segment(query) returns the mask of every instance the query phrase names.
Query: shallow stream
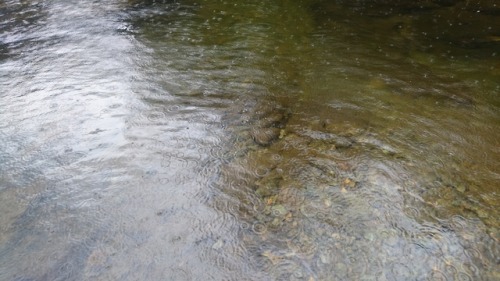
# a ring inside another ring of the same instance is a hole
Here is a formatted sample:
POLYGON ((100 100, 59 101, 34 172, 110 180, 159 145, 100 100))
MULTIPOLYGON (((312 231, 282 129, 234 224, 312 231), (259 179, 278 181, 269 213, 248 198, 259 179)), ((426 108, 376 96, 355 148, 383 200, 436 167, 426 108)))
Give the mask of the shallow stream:
POLYGON ((91 1, 61 0, 19 1, 7 0, 0 3, 0 280, 453 280, 500 280, 500 168, 500 7, 493 1, 339 1, 313 0, 244 1, 200 0, 159 1, 119 0, 91 1))

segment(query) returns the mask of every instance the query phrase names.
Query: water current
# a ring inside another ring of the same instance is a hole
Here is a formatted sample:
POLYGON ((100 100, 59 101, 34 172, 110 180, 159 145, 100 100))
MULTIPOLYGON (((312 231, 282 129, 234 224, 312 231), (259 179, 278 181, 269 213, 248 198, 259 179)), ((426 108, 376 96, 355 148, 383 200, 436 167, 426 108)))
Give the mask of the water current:
POLYGON ((257 1, 181 0, 161 1, 119 0, 3 0, 0 5, 0 280, 457 280, 500 280, 500 169, 500 6, 494 1, 352 1, 300 0, 257 1))

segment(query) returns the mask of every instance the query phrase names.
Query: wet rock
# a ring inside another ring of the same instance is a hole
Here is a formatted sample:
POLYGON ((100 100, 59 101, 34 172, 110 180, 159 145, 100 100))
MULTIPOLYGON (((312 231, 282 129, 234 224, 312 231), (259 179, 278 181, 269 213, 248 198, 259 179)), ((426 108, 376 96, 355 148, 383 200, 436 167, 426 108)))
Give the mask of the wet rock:
POLYGON ((266 198, 265 197, 265 201, 266 205, 271 206, 269 205, 274 205, 276 203, 277 195, 272 195, 274 196, 270 196, 266 198))
POLYGON ((308 164, 320 170, 324 173, 325 176, 334 177, 336 176, 337 172, 336 173, 337 168, 336 164, 334 162, 323 159, 317 158, 313 158, 308 161, 308 164))
POLYGON ((255 128, 251 131, 251 135, 255 143, 262 146, 267 146, 271 144, 274 141, 279 138, 281 129, 277 128, 255 128))
POLYGON ((251 136, 254 142, 262 146, 268 146, 274 141, 285 136, 284 128, 289 119, 290 113, 286 109, 270 107, 271 108, 264 108, 256 112, 256 117, 257 119, 251 132, 251 136))
POLYGON ((262 186, 264 187, 260 187, 256 190, 256 194, 262 198, 266 197, 270 197, 270 196, 274 195, 274 193, 273 189, 272 189, 267 186, 262 186))
POLYGON ((332 263, 331 262, 331 260, 329 255, 325 253, 321 253, 320 255, 320 259, 321 263, 326 264, 332 263))
POLYGON ((272 252, 268 250, 266 250, 261 254, 262 256, 267 258, 273 265, 278 264, 283 258, 282 256, 272 252))
POLYGON ((265 116, 257 122, 257 126, 264 128, 272 128, 270 127, 277 128, 282 128, 284 127, 288 120, 289 114, 286 112, 272 112, 265 116))
POLYGON ((272 173, 266 176, 255 182, 256 187, 257 185, 256 194, 259 195, 261 198, 270 197, 277 194, 282 177, 278 174, 275 174, 273 171, 272 173))
POLYGON ((326 143, 335 145, 336 148, 347 148, 351 147, 354 143, 355 142, 351 139, 347 137, 339 136, 335 134, 328 133, 317 131, 305 130, 298 133, 301 134, 299 135, 306 136, 313 139, 313 140, 317 140, 322 141, 326 143))
POLYGON ((281 139, 285 137, 286 135, 286 130, 282 129, 280 131, 279 139, 281 139))
POLYGON ((459 191, 460 193, 464 193, 466 190, 466 186, 463 184, 458 184, 456 188, 458 192, 459 191))
POLYGON ((386 155, 390 156, 394 156, 398 154, 398 151, 394 148, 388 144, 374 137, 374 136, 373 136, 368 135, 357 138, 357 142, 373 149, 379 150, 381 152, 386 155))
POLYGON ((348 122, 336 122, 333 120, 329 119, 325 119, 322 123, 322 128, 325 132, 333 134, 344 137, 353 137, 358 136, 365 132, 366 130, 362 128, 367 125, 365 124, 359 124, 356 126, 348 122))
POLYGON ((348 178, 345 178, 342 183, 342 187, 347 188, 354 188, 356 185, 356 181, 352 179, 348 178))
POLYGON ((340 277, 345 277, 347 275, 348 269, 347 265, 343 263, 339 262, 340 263, 335 264, 335 270, 336 274, 340 277))
POLYGON ((332 204, 331 200, 327 198, 328 199, 324 199, 323 202, 324 206, 328 208, 332 206, 332 204))
POLYGON ((282 205, 274 205, 276 206, 272 206, 271 210, 274 215, 279 216, 285 216, 287 213, 288 212, 286 208, 282 205))
POLYGON ((218 239, 212 246, 212 249, 217 250, 221 249, 224 245, 224 241, 222 239, 218 239))
POLYGON ((287 149, 292 148, 297 150, 301 150, 306 149, 311 142, 311 139, 300 136, 292 132, 285 132, 285 134, 283 137, 283 142, 279 142, 282 144, 283 149, 287 149))
POLYGON ((292 187, 289 187, 280 189, 278 194, 277 201, 284 203, 291 206, 300 206, 306 199, 305 195, 303 193, 300 189, 292 187))
POLYGON ((489 213, 487 211, 483 210, 484 209, 477 208, 476 213, 479 217, 480 218, 484 219, 489 217, 489 213))

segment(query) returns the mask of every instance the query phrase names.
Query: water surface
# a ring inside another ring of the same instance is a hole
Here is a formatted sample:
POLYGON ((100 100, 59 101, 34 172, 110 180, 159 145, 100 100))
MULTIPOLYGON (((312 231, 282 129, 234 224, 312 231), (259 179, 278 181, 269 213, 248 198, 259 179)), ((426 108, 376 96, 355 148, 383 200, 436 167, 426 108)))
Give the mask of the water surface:
POLYGON ((344 1, 288 0, 259 3, 251 1, 5 1, 0 6, 0 280, 495 280, 499 278, 499 183, 500 135, 499 8, 491 1, 483 1, 480 6, 464 1, 388 5, 384 1, 348 2, 344 1))

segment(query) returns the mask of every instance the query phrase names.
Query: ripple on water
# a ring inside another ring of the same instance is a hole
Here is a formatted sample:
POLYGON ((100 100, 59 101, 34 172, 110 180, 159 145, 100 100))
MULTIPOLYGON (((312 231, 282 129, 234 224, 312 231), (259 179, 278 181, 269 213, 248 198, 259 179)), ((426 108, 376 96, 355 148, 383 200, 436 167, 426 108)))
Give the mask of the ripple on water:
POLYGON ((270 275, 273 280, 308 280, 313 276, 312 272, 297 262, 288 257, 284 254, 280 253, 274 253, 270 251, 262 253, 267 258, 270 265, 268 271, 270 275))
POLYGON ((190 275, 191 270, 189 268, 183 267, 174 266, 174 267, 169 268, 168 275, 171 280, 193 280, 193 278, 191 274, 190 275))
POLYGON ((448 275, 438 269, 434 269, 429 275, 427 278, 427 280, 445 281, 454 280, 453 277, 453 276, 448 275))
MULTIPOLYGON (((7 190, 0 187, 2 193, 15 189, 17 198, 29 205, 17 220, 2 262, 7 260, 10 277, 38 261, 33 279, 79 279, 82 264, 88 266, 89 279, 159 279, 168 277, 173 280, 259 278, 245 270, 249 259, 265 260, 257 269, 275 280, 350 280, 367 274, 367 280, 390 279, 472 280, 495 270, 498 240, 484 241, 485 226, 470 219, 474 214, 452 216, 447 222, 435 214, 449 207, 423 204, 425 197, 407 201, 400 193, 437 187, 420 179, 422 169, 435 174, 459 175, 463 167, 446 168, 448 152, 460 156, 461 142, 469 144, 464 136, 448 147, 436 131, 451 132, 445 122, 461 127, 458 114, 476 119, 480 105, 471 112, 431 104, 438 99, 408 99, 405 92, 445 91, 448 95, 447 81, 429 77, 408 88, 416 71, 435 72, 437 76, 469 75, 473 65, 461 66, 460 59, 453 58, 453 65, 461 67, 460 72, 447 73, 447 62, 440 60, 439 67, 421 59, 415 63, 388 61, 355 45, 365 40, 345 40, 356 28, 335 21, 334 34, 321 27, 313 37, 309 36, 317 18, 319 23, 334 10, 346 11, 336 4, 315 7, 311 16, 292 4, 286 7, 286 18, 307 20, 299 28, 283 29, 288 20, 275 13, 285 7, 269 3, 243 6, 215 1, 190 6, 154 1, 120 1, 112 5, 51 1, 33 5, 8 0, 2 7, 15 3, 16 9, 7 11, 5 46, 14 56, 2 55, 5 91, 0 96, 6 105, 0 113, 0 140, 20 136, 4 143, 1 182, 13 187, 7 190), (345 64, 344 58, 354 54, 375 64, 345 64), (406 167, 385 172, 373 158, 406 167), (405 178, 419 179, 405 191, 393 183, 405 178), (383 78, 366 92, 364 78, 377 75, 383 78), (373 173, 351 187, 342 180, 355 178, 355 174, 373 173), (247 21, 256 15, 269 22, 263 25, 247 21), (133 34, 116 30, 117 25, 131 27, 133 34), (342 82, 334 77, 340 71, 350 82, 342 82), (260 249, 258 253, 243 252, 246 246, 260 249), (231 141, 219 136, 228 132, 235 135, 231 141), (248 10, 248 17, 228 17, 248 10), (76 153, 61 152, 67 147, 76 147, 76 153), (440 170, 424 166, 436 162, 440 170), (95 239, 102 240, 102 247, 95 247, 95 239), (294 108, 291 117, 284 108, 294 108), (407 176, 408 170, 416 171, 415 176, 407 176), (242 33, 233 35, 235 25, 242 33), (405 154, 404 161, 394 155, 405 154)), ((368 21, 383 21, 382 25, 398 25, 391 16, 368 21)), ((481 157, 495 157, 476 145, 481 157)), ((455 197, 436 192, 445 203, 455 197)), ((450 207, 446 215, 461 211, 450 207)), ((488 173, 480 169, 471 176, 488 173)))
POLYGON ((273 153, 271 156, 271 160, 276 163, 280 163, 283 159, 283 156, 282 155, 277 153, 273 153))
POLYGON ((273 231, 277 231, 276 232, 275 240, 287 243, 286 242, 296 239, 305 232, 305 225, 301 223, 296 219, 293 219, 289 221, 285 221, 283 226, 279 229, 273 231))
POLYGON ((188 159, 182 151, 178 151, 174 152, 165 152, 161 153, 161 166, 165 168, 182 169, 191 168, 196 166, 196 162, 189 159, 188 159))
POLYGON ((389 280, 399 281, 400 280, 411 280, 417 277, 409 264, 404 263, 400 262, 391 262, 388 266, 389 272, 388 276, 387 276, 389 280))
POLYGON ((267 231, 267 226, 263 223, 258 222, 254 222, 251 227, 252 231, 256 234, 261 235, 265 234, 267 231))
MULTIPOLYGON (((471 275, 465 272, 459 272, 453 276, 457 279, 455 280, 464 281, 470 281, 474 280, 471 275)), ((451 278, 450 280, 452 280, 451 278)))
POLYGON ((304 231, 299 235, 294 238, 287 241, 287 246, 295 253, 299 255, 304 258, 310 259, 317 253, 318 249, 316 239, 312 234, 304 231))

